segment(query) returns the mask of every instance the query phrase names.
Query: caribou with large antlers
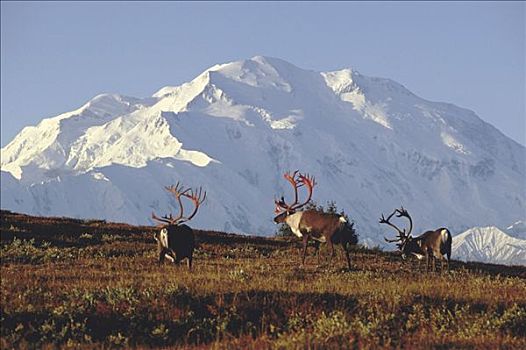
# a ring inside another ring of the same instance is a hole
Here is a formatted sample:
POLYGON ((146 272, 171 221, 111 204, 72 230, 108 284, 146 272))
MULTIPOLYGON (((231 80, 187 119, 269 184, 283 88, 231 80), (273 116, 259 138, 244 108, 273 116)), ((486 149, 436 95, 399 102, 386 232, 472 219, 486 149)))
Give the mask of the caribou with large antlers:
POLYGON ((166 186, 165 189, 175 196, 179 205, 179 213, 177 217, 173 217, 171 213, 162 217, 158 217, 152 211, 152 219, 161 223, 161 231, 154 233, 154 238, 157 242, 159 258, 159 265, 163 263, 165 257, 177 264, 182 260, 187 258, 187 264, 189 269, 191 269, 195 244, 194 232, 191 228, 183 223, 192 219, 197 212, 199 207, 206 198, 206 193, 201 188, 194 190, 190 188, 184 189, 182 185, 178 182, 175 186, 166 186), (188 216, 184 216, 184 211, 181 197, 185 197, 189 199, 193 202, 194 206, 192 213, 188 216))
POLYGON ((440 228, 432 231, 428 231, 414 238, 411 235, 413 224, 411 217, 406 209, 402 207, 399 209, 395 209, 386 219, 382 213, 379 223, 386 224, 395 229, 399 233, 396 239, 390 239, 384 238, 388 243, 399 242, 397 245, 402 254, 403 260, 408 255, 415 255, 419 260, 426 257, 426 271, 429 271, 430 260, 432 259, 433 267, 433 271, 436 269, 435 262, 436 257, 441 260, 441 267, 445 259, 447 262, 447 268, 449 272, 449 266, 451 254, 452 238, 450 231, 446 228, 440 228), (409 228, 407 232, 405 228, 402 230, 390 221, 394 214, 398 217, 406 217, 409 221, 409 228), (447 259, 443 257, 446 255, 447 259))
POLYGON ((308 204, 312 197, 313 188, 316 184, 315 179, 307 174, 301 174, 297 169, 292 175, 288 172, 284 174, 285 179, 291 184, 294 189, 294 202, 290 204, 286 203, 283 196, 279 201, 275 200, 276 208, 275 213, 278 214, 274 219, 275 223, 286 223, 294 234, 303 240, 303 247, 302 264, 304 266, 307 247, 309 238, 322 243, 327 242, 331 251, 331 262, 334 255, 334 244, 340 243, 344 249, 349 269, 351 268, 350 256, 347 244, 353 240, 351 236, 354 232, 352 225, 346 226, 347 221, 343 215, 334 214, 321 212, 314 209, 299 211, 303 207, 308 204), (299 202, 298 189, 301 187, 306 187, 308 194, 306 200, 299 202))

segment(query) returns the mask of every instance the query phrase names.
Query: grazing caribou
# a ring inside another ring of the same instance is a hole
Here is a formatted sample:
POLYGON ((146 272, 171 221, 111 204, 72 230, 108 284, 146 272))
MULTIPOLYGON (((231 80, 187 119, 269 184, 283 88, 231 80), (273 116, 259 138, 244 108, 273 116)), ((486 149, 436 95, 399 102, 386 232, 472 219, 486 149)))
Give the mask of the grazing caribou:
POLYGON ((195 243, 194 231, 188 226, 183 223, 192 219, 200 206, 206 198, 206 192, 202 192, 202 187, 195 191, 189 188, 185 189, 178 183, 174 186, 168 186, 164 188, 174 195, 178 202, 180 208, 179 215, 174 218, 170 212, 170 216, 157 217, 152 211, 152 219, 160 222, 162 229, 154 234, 154 238, 157 242, 159 258, 159 266, 163 263, 165 257, 177 264, 182 260, 187 258, 187 265, 190 270, 192 266, 193 254, 195 243), (194 211, 187 217, 183 216, 183 205, 181 199, 182 196, 190 199, 194 204, 194 211))
POLYGON ((449 272, 449 266, 451 254, 452 238, 450 231, 446 228, 440 228, 433 231, 427 231, 421 235, 414 238, 411 235, 413 224, 411 217, 406 209, 402 207, 399 209, 395 209, 386 219, 382 213, 379 223, 386 224, 394 228, 398 233, 398 237, 394 239, 383 238, 389 243, 398 242, 397 245, 402 254, 403 260, 408 255, 414 255, 420 260, 425 257, 426 259, 426 271, 429 271, 429 265, 431 258, 433 265, 433 271, 436 271, 435 260, 438 257, 441 261, 441 267, 443 271, 443 261, 447 260, 447 268, 449 272), (407 234, 405 229, 401 230, 390 221, 394 214, 398 217, 406 217, 409 221, 409 228, 407 234), (446 255, 447 259, 443 257, 446 255))
POLYGON ((330 264, 335 253, 333 244, 341 244, 344 249, 349 269, 351 268, 351 262, 347 243, 351 243, 354 232, 352 225, 347 226, 347 221, 343 215, 322 212, 314 209, 310 209, 302 211, 297 211, 303 207, 311 200, 313 188, 316 184, 315 179, 307 174, 301 174, 297 169, 292 175, 288 172, 284 174, 285 179, 293 186, 295 194, 295 198, 293 203, 287 204, 282 196, 279 201, 275 200, 276 208, 275 213, 278 214, 274 219, 275 223, 286 223, 294 234, 298 237, 303 239, 303 247, 302 264, 304 266, 308 240, 311 238, 317 242, 316 250, 318 250, 320 241, 322 243, 327 242, 331 251, 330 264), (299 203, 298 194, 298 188, 306 186, 308 193, 308 197, 303 203, 299 203))

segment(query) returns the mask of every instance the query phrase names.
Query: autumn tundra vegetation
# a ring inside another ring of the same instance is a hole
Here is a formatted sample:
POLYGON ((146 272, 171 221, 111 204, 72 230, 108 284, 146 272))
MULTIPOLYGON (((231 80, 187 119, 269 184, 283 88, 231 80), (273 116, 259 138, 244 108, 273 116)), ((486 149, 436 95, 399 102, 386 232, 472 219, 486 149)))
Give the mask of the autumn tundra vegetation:
POLYGON ((3 211, 1 221, 1 279, 0 342, 1 348, 149 348, 154 347, 211 348, 371 348, 511 348, 526 348, 526 268, 452 261, 452 272, 423 274, 418 265, 400 258, 411 255, 429 260, 447 255, 448 269, 451 252, 451 234, 443 228, 412 238, 412 218, 404 208, 396 209, 386 218, 382 215, 380 222, 396 229, 399 237, 385 241, 396 242, 401 254, 360 247, 353 222, 331 202, 325 208, 311 202, 315 178, 297 171, 284 176, 294 189, 294 200, 288 204, 283 197, 276 201, 275 223, 280 224, 277 234, 270 238, 197 230, 185 224, 195 216, 207 193, 200 189, 185 188, 181 183, 166 187, 179 204, 179 215, 152 216, 160 225, 156 227, 139 227, 96 220, 36 217, 3 211), (409 219, 409 229, 400 229, 390 220, 395 215, 409 219), (318 263, 306 261, 308 244, 314 245, 318 263), (193 202, 193 211, 185 217, 182 197, 193 202), (320 260, 320 243, 326 243, 329 260, 320 260), (303 186, 307 191, 306 199, 300 202, 298 191, 303 186), (335 254, 334 243, 342 246, 343 257, 335 254), (187 258, 188 270, 177 264, 187 258), (175 263, 160 267, 165 258, 175 263), (198 263, 191 269, 194 257, 198 263))
POLYGON ((347 268, 344 257, 336 255, 333 264, 317 265, 315 257, 308 256, 304 267, 300 267, 302 245, 298 238, 280 237, 267 238, 194 230, 196 244, 193 270, 172 263, 159 268, 154 234, 160 230, 155 227, 138 227, 95 220, 36 217, 1 211, 1 277, 0 348, 68 348, 85 349, 114 347, 135 348, 163 347, 206 348, 409 348, 413 349, 446 348, 526 348, 526 268, 451 261, 451 273, 423 273, 410 261, 403 261, 399 254, 355 246, 351 247, 352 269, 347 268))

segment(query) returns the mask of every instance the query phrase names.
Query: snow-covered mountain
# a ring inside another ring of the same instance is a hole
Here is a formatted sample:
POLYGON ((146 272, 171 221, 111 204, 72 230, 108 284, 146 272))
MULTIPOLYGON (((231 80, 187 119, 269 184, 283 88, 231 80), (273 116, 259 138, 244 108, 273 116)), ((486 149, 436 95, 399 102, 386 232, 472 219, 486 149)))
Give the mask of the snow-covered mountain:
POLYGON ((1 208, 33 214, 96 218, 148 225, 151 211, 164 214, 178 205, 162 187, 179 181, 189 186, 202 185, 208 192, 207 200, 191 224, 196 227, 266 235, 274 234, 273 199, 283 193, 290 199, 292 189, 282 177, 283 171, 299 169, 315 175, 318 183, 313 198, 319 205, 333 199, 354 220, 361 236, 370 244, 383 244, 384 229, 376 222, 379 215, 403 204, 410 212, 415 223, 415 232, 446 225, 453 232, 461 232, 470 227, 484 225, 506 226, 511 222, 526 219, 526 149, 480 119, 474 112, 448 104, 424 100, 392 80, 365 76, 351 69, 329 72, 316 72, 302 69, 280 59, 258 56, 250 59, 213 66, 191 81, 180 86, 162 88, 151 97, 141 99, 107 94, 96 97, 77 110, 43 120, 37 125, 24 128, 1 152, 1 208))
POLYGON ((526 265, 526 240, 512 237, 495 227, 475 227, 453 237, 452 250, 452 258, 457 260, 468 261, 474 261, 497 264, 518 265, 526 265))

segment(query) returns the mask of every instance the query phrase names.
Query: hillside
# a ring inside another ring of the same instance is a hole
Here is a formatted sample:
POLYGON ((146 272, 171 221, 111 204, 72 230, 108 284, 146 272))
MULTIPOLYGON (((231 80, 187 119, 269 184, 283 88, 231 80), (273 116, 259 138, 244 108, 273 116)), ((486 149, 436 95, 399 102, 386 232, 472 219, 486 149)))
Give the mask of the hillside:
POLYGON ((43 218, 1 211, 1 317, 0 344, 2 348, 72 347, 77 348, 137 347, 234 348, 406 348, 420 349, 441 348, 524 348, 526 344, 526 268, 453 261, 451 273, 423 273, 415 261, 402 261, 397 254, 359 248, 352 249, 353 270, 348 271, 343 256, 338 255, 332 267, 327 265, 327 252, 322 247, 322 263, 318 267, 316 258, 310 255, 304 268, 299 267, 299 241, 236 235, 206 231, 195 231, 199 243, 193 271, 167 264, 158 268, 151 227, 139 227, 94 220, 87 221, 65 218, 43 218))
POLYGON ((382 237, 386 230, 376 223, 379 215, 403 204, 415 220, 415 233, 433 227, 446 226, 455 234, 475 226, 508 227, 511 223, 526 219, 526 189, 524 185, 526 149, 483 121, 472 111, 446 103, 429 101, 417 96, 402 85, 390 79, 366 76, 351 68, 328 72, 313 72, 276 58, 257 56, 252 58, 213 66, 182 86, 165 86, 148 98, 137 98, 111 94, 97 95, 76 110, 42 120, 38 125, 25 127, 2 151, 1 178, 2 208, 36 215, 87 218, 93 217, 133 224, 148 225, 151 211, 167 212, 178 205, 162 187, 181 181, 188 186, 204 186, 209 195, 196 220, 196 225, 212 230, 267 235, 275 229, 271 220, 274 198, 292 191, 282 177, 284 171, 299 169, 315 176, 318 182, 313 198, 319 205, 333 200, 354 220, 365 242, 372 246, 385 244, 382 237))

